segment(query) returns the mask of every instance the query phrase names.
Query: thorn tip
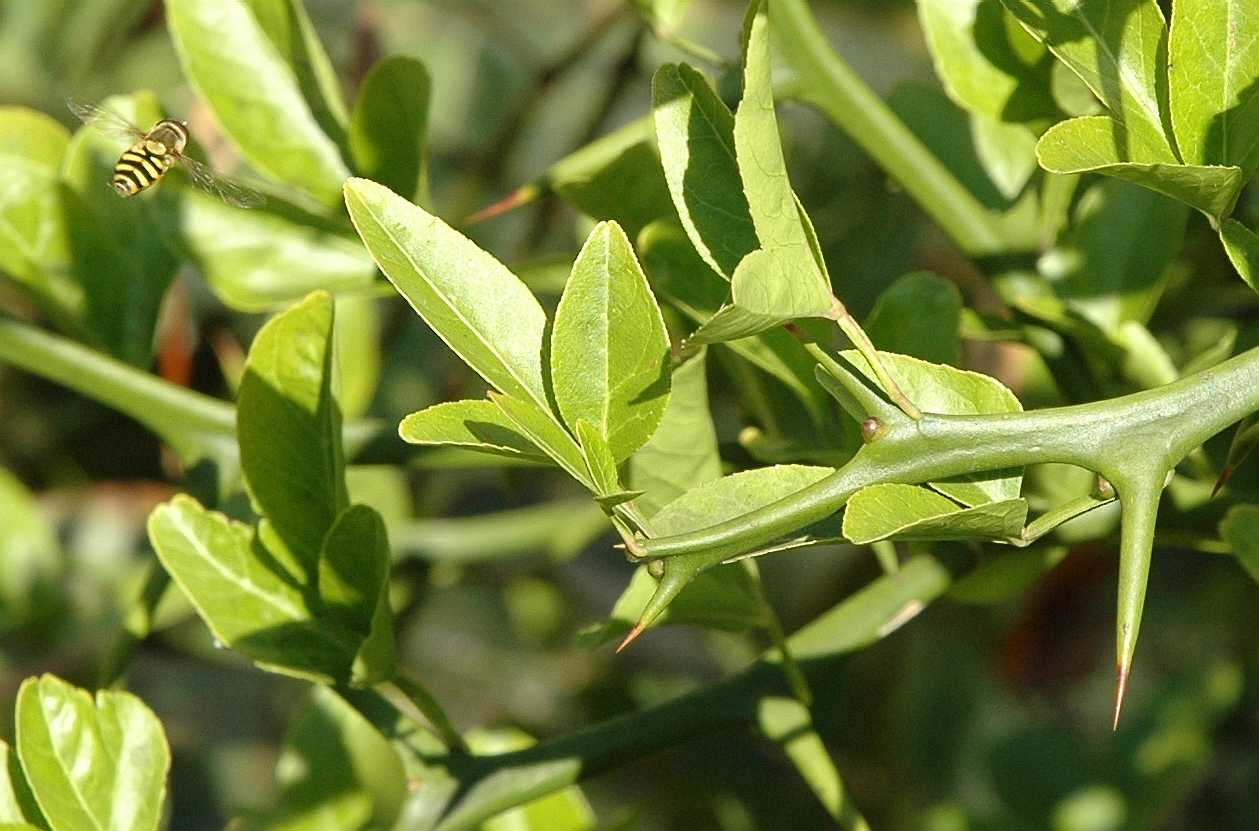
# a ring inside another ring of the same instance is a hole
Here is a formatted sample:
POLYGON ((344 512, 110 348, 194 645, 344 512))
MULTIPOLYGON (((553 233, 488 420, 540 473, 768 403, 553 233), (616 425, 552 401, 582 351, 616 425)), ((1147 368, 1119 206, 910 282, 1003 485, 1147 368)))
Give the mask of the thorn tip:
POLYGON ((644 630, 644 625, 640 622, 634 626, 616 648, 615 652, 619 654, 635 640, 644 630))
POLYGON ((1128 669, 1121 665, 1117 667, 1116 686, 1116 696, 1112 722, 1112 731, 1116 731, 1118 726, 1122 708, 1126 694, 1126 690, 1129 673, 1128 669))

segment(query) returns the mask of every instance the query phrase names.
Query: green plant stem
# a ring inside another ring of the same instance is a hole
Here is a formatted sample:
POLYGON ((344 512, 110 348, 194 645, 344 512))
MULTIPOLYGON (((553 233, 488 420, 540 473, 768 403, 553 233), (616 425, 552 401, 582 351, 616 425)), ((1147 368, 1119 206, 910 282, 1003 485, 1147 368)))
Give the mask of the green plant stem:
MULTIPOLYGON (((413 813, 430 816, 439 811, 440 822, 405 824, 399 827, 452 831, 478 828, 486 818, 614 767, 641 758, 693 738, 757 724, 761 701, 767 696, 788 695, 776 648, 746 670, 729 678, 647 710, 619 717, 573 734, 561 736, 520 751, 486 757, 455 757, 425 760, 429 765, 441 764, 459 785, 444 792, 445 805, 439 809, 429 805, 413 813)), ((920 556, 906 563, 896 574, 883 576, 814 620, 787 639, 787 644, 813 685, 825 684, 838 659, 890 634, 896 627, 944 593, 953 576, 931 556, 920 556)), ((414 800, 433 800, 433 793, 417 793, 414 800)))
POLYGON ((394 679, 375 685, 376 691, 398 711, 418 726, 431 728, 434 734, 452 751, 465 754, 469 752, 467 745, 436 700, 423 686, 400 673, 394 679))
POLYGON ((1161 490, 1164 473, 1201 442, 1259 408, 1259 352, 1258 348, 1166 386, 1100 402, 1019 413, 972 416, 927 415, 915 422, 905 418, 890 424, 884 436, 862 448, 849 463, 818 483, 754 512, 688 534, 640 541, 643 553, 650 558, 722 550, 728 557, 757 547, 836 512, 858 488, 879 482, 919 483, 967 473, 1054 462, 1076 465, 1100 473, 1113 483, 1155 481, 1161 490))
POLYGON ((860 145, 968 255, 977 256, 1010 250, 998 216, 984 208, 935 155, 919 140, 868 85, 833 51, 804 0, 774 0, 771 6, 771 30, 781 53, 799 77, 796 87, 798 98, 818 108, 860 145))
POLYGON ((170 383, 66 338, 46 333, 35 327, 12 319, 0 319, 0 360, 67 387, 134 418, 159 434, 181 452, 196 456, 223 453, 235 456, 235 413, 231 405, 170 383))

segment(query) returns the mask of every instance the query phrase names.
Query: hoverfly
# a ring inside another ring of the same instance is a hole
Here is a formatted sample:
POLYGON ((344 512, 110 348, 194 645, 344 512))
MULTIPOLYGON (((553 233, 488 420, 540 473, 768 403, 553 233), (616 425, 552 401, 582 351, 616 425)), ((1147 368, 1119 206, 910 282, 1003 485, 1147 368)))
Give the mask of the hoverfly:
POLYGON ((176 163, 182 164, 193 182, 204 191, 232 205, 240 207, 254 207, 262 203, 260 195, 238 184, 217 175, 206 165, 184 154, 189 138, 186 122, 164 119, 146 132, 115 111, 70 99, 67 103, 71 111, 87 125, 106 135, 127 139, 133 142, 115 164, 110 186, 122 197, 131 197, 157 184, 176 163))

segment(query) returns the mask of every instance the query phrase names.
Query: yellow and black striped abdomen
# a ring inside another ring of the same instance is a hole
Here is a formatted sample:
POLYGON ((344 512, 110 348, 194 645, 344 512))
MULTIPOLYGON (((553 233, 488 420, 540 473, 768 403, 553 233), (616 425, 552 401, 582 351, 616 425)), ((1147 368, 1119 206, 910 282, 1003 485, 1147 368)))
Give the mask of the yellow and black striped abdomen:
POLYGON ((146 139, 138 142, 124 152, 115 166, 111 184, 121 196, 132 196, 150 187, 161 179, 174 163, 174 157, 162 143, 146 139))

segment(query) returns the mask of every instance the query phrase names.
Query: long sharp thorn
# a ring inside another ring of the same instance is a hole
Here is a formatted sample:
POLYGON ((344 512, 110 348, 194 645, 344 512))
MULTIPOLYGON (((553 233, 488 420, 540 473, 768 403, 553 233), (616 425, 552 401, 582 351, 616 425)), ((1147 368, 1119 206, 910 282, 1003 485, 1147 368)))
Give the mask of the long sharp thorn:
POLYGON ((505 197, 469 215, 463 222, 467 225, 473 225, 501 215, 529 203, 538 196, 540 191, 536 185, 526 185, 509 194, 505 197))
POLYGON ((644 630, 644 625, 640 623, 635 625, 617 647, 615 652, 619 654, 637 638, 644 630))
POLYGON ((1116 696, 1112 724, 1112 731, 1117 730, 1122 708, 1126 694, 1126 690, 1129 674, 1129 668, 1120 665, 1117 669, 1116 688, 1116 696))
POLYGON ((1226 465, 1221 471, 1211 493, 1211 498, 1213 499, 1230 478, 1232 471, 1232 466, 1226 465))

